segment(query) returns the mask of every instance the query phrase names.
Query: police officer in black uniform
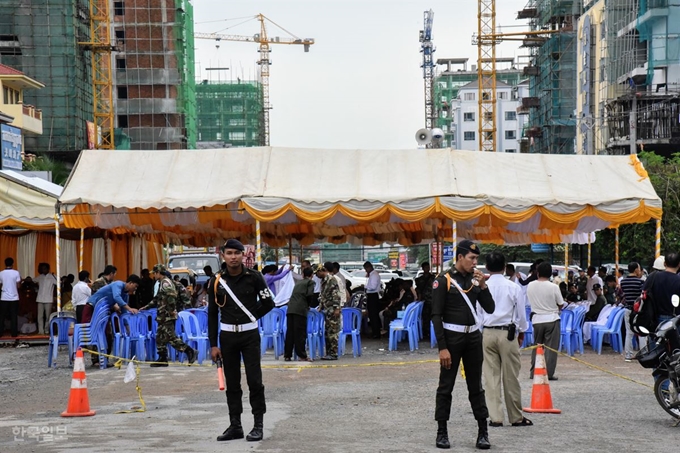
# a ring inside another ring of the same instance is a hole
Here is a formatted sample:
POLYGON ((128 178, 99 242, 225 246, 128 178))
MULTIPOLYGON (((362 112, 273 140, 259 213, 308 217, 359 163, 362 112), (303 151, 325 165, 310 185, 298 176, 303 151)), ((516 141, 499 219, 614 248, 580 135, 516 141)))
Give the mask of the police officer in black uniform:
POLYGON ((247 441, 260 441, 263 437, 263 417, 266 410, 264 387, 262 382, 260 337, 257 320, 273 309, 275 303, 261 273, 242 266, 244 246, 236 239, 229 239, 221 248, 221 255, 226 264, 226 270, 222 270, 211 278, 208 288, 209 300, 208 308, 209 338, 213 362, 223 358, 226 383, 226 393, 230 419, 230 425, 216 440, 223 441, 244 438, 244 433, 241 423, 242 405, 241 373, 240 364, 242 355, 250 394, 250 402, 254 419, 254 427, 246 437, 247 441), (216 346, 219 331, 221 349, 216 346), (235 297, 230 296, 227 286, 235 297))
POLYGON ((466 379, 472 410, 479 427, 476 448, 483 449, 490 449, 487 424, 488 411, 482 386, 482 366, 483 358, 482 337, 476 317, 462 294, 466 295, 474 311, 478 304, 488 313, 493 313, 495 306, 492 296, 485 282, 484 274, 476 268, 479 249, 472 241, 464 240, 457 245, 456 263, 449 271, 437 277, 433 283, 432 302, 432 319, 438 344, 441 367, 436 399, 435 419, 438 423, 436 446, 440 448, 450 448, 447 429, 452 400, 452 395, 459 364, 462 359, 466 375, 466 379))

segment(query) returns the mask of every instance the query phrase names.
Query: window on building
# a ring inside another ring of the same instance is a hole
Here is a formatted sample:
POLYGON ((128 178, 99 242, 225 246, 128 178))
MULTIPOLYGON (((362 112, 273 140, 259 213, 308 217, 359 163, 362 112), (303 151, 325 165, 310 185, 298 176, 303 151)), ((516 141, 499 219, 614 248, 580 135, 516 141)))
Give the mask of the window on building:
POLYGON ((115 1, 114 4, 114 14, 117 16, 123 16, 125 13, 124 1, 115 1))
POLYGON ((125 40, 125 31, 123 30, 115 30, 115 36, 118 44, 124 44, 125 40))
POLYGON ((476 99, 475 94, 476 93, 464 93, 464 100, 467 101, 473 101, 476 99))
POLYGON ((125 70, 126 68, 126 62, 125 58, 117 58, 116 61, 116 69, 121 70, 125 70))
POLYGON ((127 99, 128 97, 128 88, 125 86, 121 86, 117 87, 117 95, 118 99, 127 99))
POLYGON ((492 121, 493 119, 493 112, 491 111, 485 111, 484 113, 484 117, 485 121, 492 121))
POLYGON ((491 98, 491 97, 490 93, 485 91, 485 92, 482 93, 482 99, 485 100, 490 100, 491 98))
POLYGON ((240 140, 246 140, 246 136, 245 132, 230 132, 229 135, 229 140, 235 140, 233 141, 240 140))
POLYGON ((220 132, 216 132, 216 136, 215 134, 216 140, 222 140, 222 133, 220 132))
POLYGON ((475 113, 473 112, 465 112, 464 115, 464 121, 469 122, 474 122, 475 120, 475 113))
POLYGON ((507 100, 509 96, 508 97, 508 92, 498 92, 498 99, 501 100, 507 100))
POLYGON ((484 136, 486 141, 493 141, 493 132, 491 131, 484 131, 484 136))
POLYGON ((508 139, 516 139, 516 131, 514 130, 507 130, 509 131, 505 131, 505 138, 508 139))
POLYGON ((3 94, 4 104, 17 104, 21 102, 20 95, 20 91, 14 89, 3 85, 3 94))
POLYGON ((516 112, 514 111, 506 111, 505 114, 505 120, 508 121, 515 121, 516 119, 516 112))
POLYGON ((515 153, 518 151, 515 149, 506 149, 505 152, 508 153, 515 153))
POLYGON ((128 128, 129 126, 129 124, 128 115, 118 115, 118 127, 121 128, 128 128))
POLYGON ((235 119, 229 119, 229 126, 246 126, 246 120, 243 118, 239 119, 239 118, 235 119))
POLYGON ((241 104, 234 104, 231 109, 233 113, 242 113, 244 110, 244 106, 241 104))
POLYGON ((216 118, 215 121, 215 126, 217 126, 218 127, 222 125, 221 118, 216 118))
POLYGON ((465 131, 464 134, 464 140, 467 141, 474 141, 475 139, 475 132, 473 131, 465 131))

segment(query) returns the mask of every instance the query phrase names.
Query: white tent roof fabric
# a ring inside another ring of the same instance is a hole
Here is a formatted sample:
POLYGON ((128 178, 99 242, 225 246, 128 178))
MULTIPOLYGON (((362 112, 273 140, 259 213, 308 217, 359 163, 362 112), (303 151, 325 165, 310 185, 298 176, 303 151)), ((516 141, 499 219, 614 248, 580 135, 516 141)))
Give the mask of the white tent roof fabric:
POLYGON ((150 151, 83 151, 61 196, 67 227, 95 226, 144 233, 170 233, 187 238, 196 233, 218 237, 228 235, 249 237, 255 219, 263 221, 263 233, 287 241, 289 236, 326 236, 338 241, 364 239, 401 241, 412 223, 419 223, 415 239, 428 239, 451 230, 450 218, 458 221, 459 236, 506 243, 551 242, 564 238, 578 243, 589 233, 614 224, 638 222, 660 217, 662 204, 636 156, 598 156, 486 153, 445 149, 411 150, 337 150, 262 147, 206 150, 150 151), (156 212, 161 218, 146 222, 136 215, 141 210, 156 212), (309 228, 296 230, 295 225, 309 224, 309 228), (212 213, 206 222, 207 209, 212 213))
POLYGON ((0 170, 0 227, 17 227, 33 229, 45 229, 54 228, 55 206, 58 198, 62 192, 62 187, 40 178, 27 176, 11 170, 0 170))

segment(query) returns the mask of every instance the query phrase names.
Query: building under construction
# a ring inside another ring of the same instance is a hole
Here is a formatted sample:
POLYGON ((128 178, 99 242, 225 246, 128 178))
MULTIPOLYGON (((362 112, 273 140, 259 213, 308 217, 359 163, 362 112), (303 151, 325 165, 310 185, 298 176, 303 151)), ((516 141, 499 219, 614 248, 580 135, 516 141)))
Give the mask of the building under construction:
MULTIPOLYGON (((110 2, 111 60, 116 134, 115 145, 133 149, 169 149, 194 148, 196 138, 196 119, 193 26, 193 7, 190 0, 114 0, 110 2)), ((92 55, 85 43, 90 42, 90 0, 4 0, 0 17, 0 62, 16 68, 30 77, 44 82, 46 88, 27 93, 24 102, 34 105, 43 111, 43 135, 26 139, 25 148, 34 152, 55 152, 60 159, 75 160, 79 151, 88 147, 87 122, 94 122, 92 55)))
POLYGON ((261 145, 263 137, 262 108, 263 96, 261 83, 252 81, 218 82, 214 83, 208 80, 203 80, 196 84, 196 90, 199 146, 204 143, 216 143, 228 147, 249 147, 261 145))
POLYGON ((75 159, 79 151, 87 147, 87 134, 86 121, 93 121, 91 54, 77 43, 89 41, 89 0, 4 0, 2 4, 2 13, 0 17, 0 62, 18 69, 28 76, 44 83, 45 87, 39 90, 30 90, 25 93, 24 103, 33 105, 42 110, 43 118, 43 135, 26 136, 24 146, 30 152, 56 152, 67 158, 75 159))
POLYGON ((609 97, 604 108, 607 136, 603 151, 615 154, 625 154, 644 149, 667 155, 677 151, 677 147, 680 143, 680 46, 677 41, 680 30, 680 4, 664 0, 609 0, 604 2, 604 13, 608 24, 606 70, 609 97))
POLYGON ((576 105, 577 65, 577 51, 578 41, 575 29, 577 20, 580 14, 582 1, 578 0, 530 0, 523 10, 518 12, 518 20, 529 20, 530 29, 534 31, 549 30, 555 32, 544 37, 534 36, 525 38, 521 46, 531 51, 530 65, 524 68, 524 73, 530 77, 529 86, 529 97, 523 98, 518 113, 530 115, 523 135, 529 140, 529 151, 537 153, 566 154, 574 153, 577 120, 575 116, 576 105))

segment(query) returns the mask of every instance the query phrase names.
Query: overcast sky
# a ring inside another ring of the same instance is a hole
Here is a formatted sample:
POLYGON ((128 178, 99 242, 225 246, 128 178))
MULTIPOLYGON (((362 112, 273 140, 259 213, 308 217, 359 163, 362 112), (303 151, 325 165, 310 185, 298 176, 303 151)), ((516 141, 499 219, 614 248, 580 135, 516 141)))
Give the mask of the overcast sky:
MULTIPOLYGON (((424 126, 424 103, 419 32, 423 27, 423 11, 434 10, 433 40, 436 47, 435 58, 468 57, 469 65, 476 64, 476 48, 471 43, 471 36, 477 29, 477 0, 194 0, 196 32, 215 32, 250 36, 259 32, 259 22, 252 20, 236 25, 260 12, 298 37, 316 39, 308 54, 299 46, 272 45, 270 71, 271 145, 278 146, 328 148, 397 149, 415 148, 415 131, 424 126)), ((256 79, 257 43, 221 42, 217 48, 214 41, 196 39, 197 78, 256 79), (204 71, 211 67, 230 67, 229 71, 204 71)), ((497 0, 497 25, 510 26, 503 31, 522 31, 517 26, 527 22, 516 20, 516 14, 528 0, 497 0)), ((503 43, 497 54, 500 58, 527 54, 514 43, 503 43)), ((268 36, 289 36, 269 23, 268 36)))

